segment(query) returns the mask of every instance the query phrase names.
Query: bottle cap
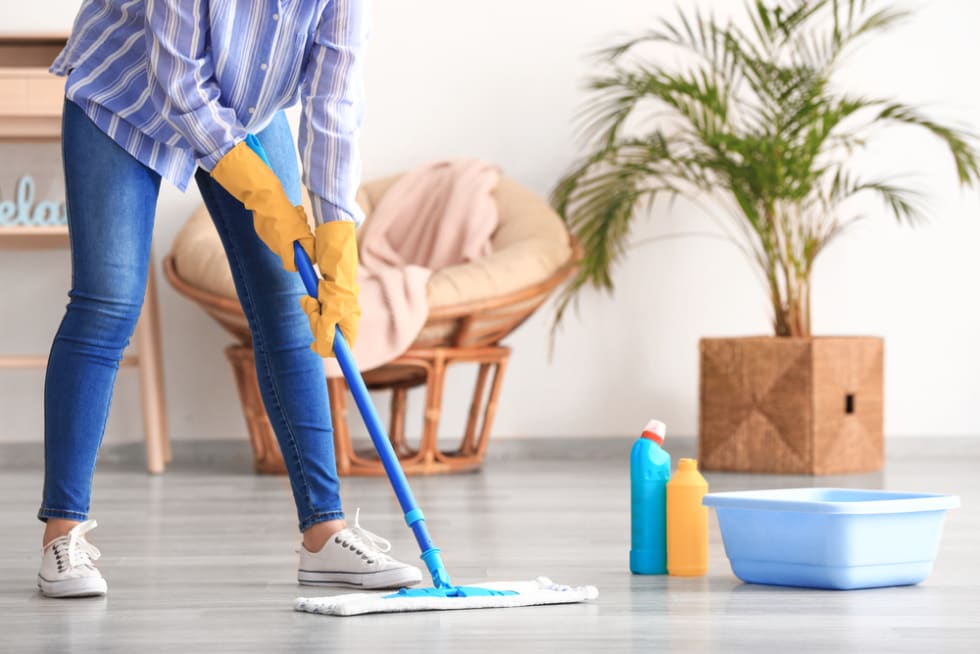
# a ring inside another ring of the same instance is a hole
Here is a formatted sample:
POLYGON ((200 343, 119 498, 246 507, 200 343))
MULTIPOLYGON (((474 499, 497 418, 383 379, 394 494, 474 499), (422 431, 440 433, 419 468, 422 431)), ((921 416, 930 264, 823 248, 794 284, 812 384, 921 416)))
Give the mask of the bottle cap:
POLYGON ((656 420, 650 420, 642 432, 642 437, 652 440, 661 446, 664 441, 666 430, 666 425, 662 421, 656 420))
POLYGON ((681 458, 678 463, 678 471, 697 471, 697 460, 689 458, 681 458))

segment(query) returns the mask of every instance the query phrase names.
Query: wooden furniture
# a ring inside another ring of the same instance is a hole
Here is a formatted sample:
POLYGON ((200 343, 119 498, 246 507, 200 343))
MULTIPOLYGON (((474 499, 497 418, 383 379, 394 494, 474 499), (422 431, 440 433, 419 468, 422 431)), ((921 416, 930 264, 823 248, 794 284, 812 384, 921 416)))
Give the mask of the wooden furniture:
MULTIPOLYGON (((15 36, 0 36, 0 142, 55 142, 60 140, 62 107, 64 100, 64 80, 48 74, 47 69, 66 42, 66 35, 45 35, 15 36)), ((154 274, 151 265, 143 310, 135 334, 139 355, 126 355, 120 363, 121 367, 137 367, 139 372, 147 454, 147 468, 150 473, 162 473, 171 456, 166 420, 159 327, 159 312, 154 274)), ((9 225, 0 227, 0 249, 36 249, 67 248, 69 244, 67 226, 49 226, 9 225)), ((43 368, 46 364, 46 356, 20 356, 0 355, 0 369, 43 368)))
MULTIPOLYGON (((448 308, 431 313, 421 338, 399 357, 381 367, 362 374, 369 390, 390 390, 392 394, 389 436, 407 474, 432 474, 462 471, 479 467, 485 455, 505 370, 512 350, 499 342, 529 317, 574 269, 580 253, 576 247, 574 258, 545 281, 523 290, 478 304, 448 308), (465 430, 457 448, 441 450, 438 441, 445 377, 449 365, 471 363, 479 366, 465 430), (423 434, 417 447, 411 447, 405 439, 405 414, 408 389, 426 385, 423 434), (448 332, 446 337, 425 338, 432 328, 448 332)), ((239 319, 243 314, 239 303, 196 288, 182 280, 171 255, 164 259, 165 275, 177 291, 198 303, 240 342, 227 348, 226 353, 233 369, 251 439, 257 472, 282 474, 285 467, 259 393, 250 334, 239 319)), ((384 471, 372 450, 354 451, 347 423, 346 382, 341 378, 328 378, 338 473, 342 475, 383 475, 384 471)))
MULTIPOLYGON (((494 237, 494 253, 487 259, 435 273, 429 283, 430 314, 420 335, 407 351, 394 360, 363 375, 369 390, 390 390, 392 395, 389 436, 407 474, 433 474, 463 471, 480 467, 485 455, 506 367, 512 350, 500 342, 528 318, 573 271, 581 255, 556 214, 541 199, 512 180, 504 179, 497 191, 502 223, 494 237), (460 442, 449 450, 439 446, 438 437, 447 368, 460 364, 477 365, 476 380, 460 442), (415 447, 406 438, 405 419, 408 390, 425 386, 425 404, 421 437, 415 447), (521 284, 521 277, 505 280, 509 272, 531 259, 532 282, 521 284), (459 286, 479 286, 480 274, 490 286, 469 294, 469 299, 459 301, 459 286), (454 289, 453 293, 433 292, 441 284, 454 289), (486 292, 488 288, 507 289, 499 293, 486 292), (528 227, 540 221, 540 231, 528 227)), ((226 350, 237 383, 259 473, 281 473, 286 470, 259 393, 249 331, 234 290, 217 234, 202 211, 195 214, 175 241, 174 250, 164 260, 165 275, 177 291, 197 303, 238 340, 226 350)), ((380 475, 385 474, 372 449, 355 452, 347 424, 346 382, 341 378, 328 378, 338 472, 343 475, 380 475)), ((358 197, 370 220, 371 195, 378 199, 393 181, 389 179, 367 183, 358 197)))

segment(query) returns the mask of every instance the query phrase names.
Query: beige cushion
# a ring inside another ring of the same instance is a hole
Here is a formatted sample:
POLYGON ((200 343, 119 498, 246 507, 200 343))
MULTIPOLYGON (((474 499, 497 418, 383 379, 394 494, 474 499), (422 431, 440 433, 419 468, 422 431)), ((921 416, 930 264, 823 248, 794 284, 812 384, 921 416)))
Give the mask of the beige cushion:
MULTIPOLYGON (((556 272, 571 256, 568 234, 560 218, 545 201, 513 180, 503 177, 495 192, 499 209, 499 224, 492 238, 493 253, 478 260, 435 271, 428 283, 427 292, 430 309, 442 308, 490 299, 543 282, 556 272)), ((202 204, 193 214, 177 235, 171 251, 177 273, 184 282, 205 292, 232 299, 237 298, 229 266, 216 230, 202 204)), ((397 177, 391 177, 366 183, 361 189, 357 198, 369 221, 372 208, 397 177)))

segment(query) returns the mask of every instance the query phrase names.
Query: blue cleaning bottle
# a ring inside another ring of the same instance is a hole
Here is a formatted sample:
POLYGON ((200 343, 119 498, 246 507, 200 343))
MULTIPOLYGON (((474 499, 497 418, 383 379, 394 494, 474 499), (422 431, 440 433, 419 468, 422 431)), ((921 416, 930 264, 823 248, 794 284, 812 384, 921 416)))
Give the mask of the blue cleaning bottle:
POLYGON ((631 453, 631 533, 630 569, 633 574, 667 574, 666 523, 666 486, 670 476, 671 465, 670 456, 662 447, 666 430, 665 423, 652 419, 633 446, 631 453))

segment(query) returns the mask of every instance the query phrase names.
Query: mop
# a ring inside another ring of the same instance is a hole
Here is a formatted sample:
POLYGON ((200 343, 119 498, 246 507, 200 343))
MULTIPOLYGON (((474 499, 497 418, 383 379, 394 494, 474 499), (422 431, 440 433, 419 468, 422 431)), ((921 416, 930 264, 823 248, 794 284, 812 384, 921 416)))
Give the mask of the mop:
MULTIPOLYGON (((371 439, 404 514, 404 519, 412 531, 421 550, 421 557, 433 582, 433 587, 408 589, 404 588, 394 593, 361 593, 296 599, 294 610, 327 615, 348 616, 375 613, 488 608, 506 608, 539 605, 578 603, 596 599, 599 591, 593 586, 572 587, 556 584, 544 577, 522 582, 497 582, 463 586, 453 585, 441 558, 441 551, 433 543, 428 531, 424 515, 415 500, 401 465, 374 407, 363 379, 341 331, 337 328, 334 340, 334 353, 370 435, 371 439)), ((318 275, 306 253, 297 242, 294 246, 296 264, 306 290, 311 297, 317 298, 318 275)), ((249 136, 247 142, 269 164, 262 149, 255 137, 249 136)))

